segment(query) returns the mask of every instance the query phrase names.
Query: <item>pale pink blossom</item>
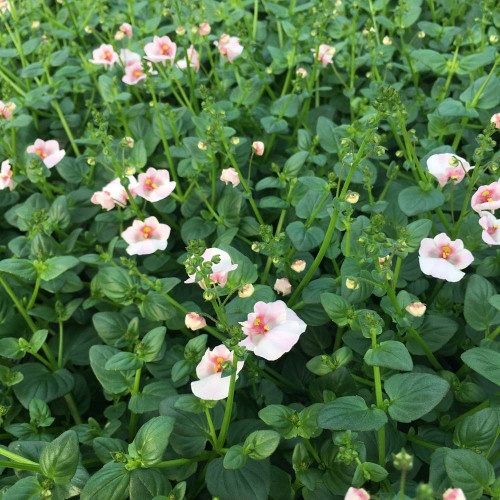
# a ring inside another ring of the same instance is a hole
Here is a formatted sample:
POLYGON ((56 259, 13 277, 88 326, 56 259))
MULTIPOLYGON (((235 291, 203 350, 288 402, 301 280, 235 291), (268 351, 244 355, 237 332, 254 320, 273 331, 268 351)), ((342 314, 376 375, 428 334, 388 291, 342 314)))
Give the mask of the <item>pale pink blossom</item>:
POLYGON ((411 315, 415 317, 422 317, 426 310, 426 305, 421 302, 415 302, 406 306, 406 311, 411 315))
POLYGON ((308 73, 306 69, 301 67, 297 69, 296 74, 302 78, 303 79, 305 79, 307 77, 308 73))
POLYGON ((306 266, 306 261, 302 260, 298 260, 291 264, 291 269, 296 272, 299 273, 305 270, 306 266))
POLYGON ((370 496, 367 491, 361 488, 362 489, 353 488, 355 487, 350 487, 346 494, 344 498, 344 500, 369 500, 370 496))
POLYGON ((167 36, 160 37, 154 36, 154 41, 145 45, 144 50, 146 54, 146 57, 149 61, 158 63, 161 62, 165 65, 165 64, 168 59, 172 65, 175 58, 177 47, 175 43, 167 36))
POLYGON ((180 69, 186 69, 187 65, 186 58, 190 63, 190 67, 194 69, 196 73, 200 70, 200 65, 199 56, 193 45, 192 45, 187 49, 187 53, 184 59, 180 59, 177 63, 177 67, 180 69))
POLYGON ((133 35, 133 30, 132 26, 128 23, 124 22, 120 27, 120 31, 124 33, 128 38, 131 38, 133 35))
POLYGON ((494 123, 496 128, 499 129, 500 127, 500 113, 495 113, 491 118, 491 123, 494 123))
POLYGON ((146 172, 138 175, 138 184, 134 192, 139 196, 151 202, 157 202, 167 197, 172 193, 176 186, 175 182, 170 180, 169 172, 165 169, 157 169, 150 167, 146 172))
POLYGON ((290 294, 292 290, 292 287, 290 281, 286 278, 276 279, 274 286, 274 290, 284 296, 290 294))
POLYGON ((484 185, 479 187, 475 194, 471 197, 471 205, 472 209, 479 213, 486 211, 493 211, 500 208, 500 181, 496 181, 488 185, 484 185))
POLYGON ((52 140, 44 141, 40 139, 36 139, 35 143, 32 145, 27 147, 27 153, 37 154, 44 163, 47 168, 52 168, 57 164, 64 158, 65 154, 65 149, 59 149, 59 144, 57 140, 52 140))
MULTIPOLYGON (((228 349, 225 345, 221 344, 212 350, 207 349, 202 359, 195 369, 199 380, 191 383, 191 389, 194 395, 201 399, 208 400, 219 400, 227 398, 229 394, 230 382, 231 376, 222 377, 223 363, 228 361, 232 363, 234 358, 233 352, 228 349)), ((237 375, 244 366, 244 361, 237 361, 237 375)))
POLYGON ((461 488, 453 488, 455 489, 448 488, 443 494, 443 500, 467 500, 465 495, 461 488))
POLYGON ((185 315, 185 326, 189 329, 194 331, 205 327, 207 323, 205 319, 201 316, 194 312, 192 312, 185 315))
POLYGON ((465 273, 461 271, 472 263, 474 259, 472 253, 468 250, 464 248, 463 241, 459 239, 453 241, 444 233, 440 233, 434 238, 424 238, 421 242, 419 252, 419 259, 420 267, 423 273, 431 276, 451 282, 456 282, 462 279, 465 273))
POLYGON ((283 301, 277 301, 267 304, 259 300, 254 307, 254 312, 249 314, 246 321, 240 322, 243 332, 247 337, 238 344, 254 352, 254 354, 267 360, 274 361, 290 350, 298 341, 301 334, 306 330, 307 326, 297 315, 294 311, 287 307, 283 301))
POLYGON ((240 179, 238 174, 234 168, 230 167, 231 168, 223 169, 220 178, 221 181, 225 182, 226 186, 229 182, 230 183, 235 187, 240 184, 240 179))
POLYGON ((317 59, 322 63, 323 67, 326 67, 327 65, 332 63, 334 55, 336 51, 335 46, 330 46, 326 44, 321 44, 317 52, 315 49, 311 49, 317 59))
POLYGON ((0 0, 0 10, 3 14, 4 13, 11 10, 10 4, 8 0, 0 0))
MULTIPOLYGON (((228 273, 234 270, 238 267, 238 264, 232 264, 230 255, 226 252, 217 248, 209 248, 202 254, 203 262, 211 262, 213 257, 217 256, 220 258, 220 262, 216 264, 212 262, 212 272, 209 278, 212 283, 216 283, 224 287, 228 278, 228 273)), ((189 276, 185 283, 196 283, 195 274, 189 276)), ((205 284, 200 280, 199 285, 203 288, 205 288, 205 284)))
POLYGON ((96 65, 104 65, 106 69, 113 67, 118 60, 118 54, 114 50, 112 45, 105 44, 101 44, 101 46, 93 51, 93 59, 88 60, 92 63, 96 65))
POLYGON ((1 165, 0 176, 0 190, 8 188, 11 190, 14 188, 14 182, 12 178, 13 173, 10 165, 9 160, 4 160, 1 165))
MULTIPOLYGON (((125 74, 122 78, 123 82, 129 85, 134 85, 148 76, 144 73, 142 63, 140 62, 134 62, 132 63, 126 63, 125 74)), ((151 63, 148 63, 149 71, 147 72, 151 75, 156 75, 157 72, 151 70, 151 63)))
POLYGON ((495 217, 492 213, 488 212, 482 212, 479 221, 479 223, 483 229, 482 236, 483 241, 489 245, 500 245, 500 220, 495 217))
POLYGON ((466 172, 474 168, 464 159, 454 154, 448 153, 444 153, 442 154, 436 154, 429 157, 427 163, 428 171, 438 180, 441 187, 445 186, 448 180, 450 179, 456 184, 462 181, 466 172))
POLYGON ((121 66, 126 68, 126 67, 138 62, 141 62, 142 59, 140 54, 134 52, 129 50, 130 49, 121 49, 120 51, 118 63, 121 66))
MULTIPOLYGON (((128 199, 128 193, 122 185, 120 179, 118 177, 103 187, 101 191, 98 191, 93 194, 90 201, 94 204, 101 205, 102 209, 110 210, 114 208, 115 204, 121 207, 125 207, 128 199)), ((137 185, 136 179, 132 176, 127 176, 129 183, 128 188, 132 196, 135 196, 135 189, 137 185)))
POLYGON ((253 295, 255 290, 253 285, 251 283, 243 286, 238 292, 238 296, 241 298, 247 298, 253 295))
POLYGON ((131 227, 122 232, 121 236, 128 244, 126 251, 129 255, 144 255, 151 254, 158 250, 164 250, 166 249, 171 229, 168 225, 159 223, 156 217, 152 216, 147 218, 143 221, 139 220, 135 220, 131 227))
POLYGON ((9 102, 5 103, 2 101, 0 101, 0 116, 3 116, 5 119, 10 120, 12 119, 12 114, 16 107, 16 106, 13 102, 9 102))
POLYGON ((219 41, 214 41, 214 44, 218 49, 221 55, 227 56, 230 63, 233 63, 234 59, 238 58, 241 54, 243 50, 243 47, 240 43, 238 37, 232 37, 226 34, 222 34, 219 41))
POLYGON ((255 153, 256 155, 261 156, 265 153, 264 152, 265 147, 263 142, 259 141, 254 141, 252 144, 252 149, 255 153))
POLYGON ((202 36, 207 36, 211 31, 211 26, 206 22, 204 22, 200 24, 199 29, 199 34, 202 36))

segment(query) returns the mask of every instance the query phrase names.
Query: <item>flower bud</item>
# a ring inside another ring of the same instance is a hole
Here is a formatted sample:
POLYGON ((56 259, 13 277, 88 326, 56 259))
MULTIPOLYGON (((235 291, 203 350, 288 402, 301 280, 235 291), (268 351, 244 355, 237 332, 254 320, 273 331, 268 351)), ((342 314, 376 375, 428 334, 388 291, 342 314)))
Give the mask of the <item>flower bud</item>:
POLYGON ((443 494, 443 500, 466 500, 466 498, 462 489, 458 488, 453 488, 455 489, 448 488, 443 494))
POLYGON ((417 36, 421 39, 425 37, 426 35, 424 31, 419 31, 417 36))
POLYGON ((238 296, 241 298, 247 298, 253 295, 254 291, 254 286, 251 284, 245 284, 238 292, 238 296))
POLYGON ((194 331, 205 327, 206 325, 206 321, 203 317, 198 314, 194 312, 192 312, 185 315, 185 324, 187 328, 194 331))
POLYGON ((40 22, 38 20, 34 20, 36 21, 33 21, 31 27, 32 29, 36 29, 40 26, 40 22))
POLYGON ((413 456, 407 453, 404 447, 399 453, 393 456, 393 464, 396 469, 401 470, 408 470, 412 469, 413 465, 413 456))
POLYGON ((117 31, 114 36, 114 39, 118 41, 123 40, 125 36, 125 33, 121 31, 117 31))
POLYGON ((359 289, 360 286, 358 282, 354 280, 347 278, 345 283, 347 288, 351 290, 354 290, 359 289))
POLYGON ((211 26, 206 22, 204 22, 200 24, 199 29, 199 33, 201 36, 205 36, 211 33, 211 26))
POLYGON ((307 77, 308 73, 305 69, 301 67, 302 68, 297 69, 296 73, 298 77, 299 76, 303 79, 305 79, 307 77))
POLYGON ((202 150, 203 151, 207 150, 207 144, 203 141, 199 141, 197 145, 198 149, 202 150))
POLYGON ((253 252, 254 250, 254 252, 258 253, 260 252, 260 248, 258 244, 259 243, 252 243, 251 248, 253 252))
POLYGON ((292 262, 291 269, 294 271, 298 273, 304 271, 306 267, 306 262, 303 260, 298 260, 293 263, 292 262))
POLYGON ((496 43, 500 40, 499 39, 498 35, 494 34, 493 34, 491 35, 490 35, 489 39, 490 43, 496 43))
POLYGON ((355 487, 350 487, 346 494, 344 498, 344 500, 369 500, 370 496, 367 491, 361 488, 362 489, 353 488, 355 487))
POLYGON ((210 290, 205 290, 203 294, 203 296, 204 300, 209 301, 213 300, 214 299, 214 295, 212 291, 210 290))
POLYGON ((91 34, 93 31, 91 27, 87 25, 88 26, 85 26, 84 30, 87 34, 91 34))
POLYGON ((389 46, 393 43, 391 38, 389 36, 385 36, 382 41, 383 45, 389 46))
POLYGON ((232 137, 231 140, 231 144, 236 145, 237 145, 241 142, 240 141, 239 137, 232 137))
POLYGON ((423 316, 426 310, 426 305, 421 302, 413 302, 415 303, 410 304, 405 308, 407 312, 411 315, 415 317, 419 317, 423 316))
POLYGON ((260 141, 254 141, 252 144, 252 150, 254 151, 256 155, 261 156, 263 155, 265 146, 264 147, 264 143, 260 141))
POLYGON ((274 285, 274 290, 279 293, 280 293, 284 296, 290 294, 292 290, 292 286, 287 278, 280 278, 282 279, 277 279, 274 285))
POLYGON ((130 166, 125 169, 125 175, 130 176, 135 174, 136 172, 136 171, 135 167, 131 166, 130 166))
POLYGON ((176 30, 175 29, 177 35, 181 36, 185 34, 186 33, 186 29, 184 27, 180 26, 181 27, 177 27, 176 30))
POLYGON ((351 191, 348 191, 345 200, 349 203, 354 204, 358 202, 359 198, 359 193, 351 191))

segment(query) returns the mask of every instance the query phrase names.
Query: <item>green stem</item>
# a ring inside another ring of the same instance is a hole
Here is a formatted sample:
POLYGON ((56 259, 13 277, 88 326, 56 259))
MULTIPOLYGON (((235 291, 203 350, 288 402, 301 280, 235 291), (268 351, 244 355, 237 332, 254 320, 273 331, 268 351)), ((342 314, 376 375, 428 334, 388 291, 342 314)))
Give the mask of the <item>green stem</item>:
POLYGON ((39 274, 36 279, 35 286, 33 293, 29 302, 26 308, 28 312, 34 305, 37 297, 41 282, 41 277, 39 274))
POLYGON ((470 410, 450 421, 446 427, 450 429, 455 427, 459 422, 483 409, 488 408, 490 405, 490 400, 488 399, 481 403, 470 410))
POLYGON ((224 415, 222 425, 218 439, 215 446, 217 450, 220 450, 224 445, 230 423, 234 397, 236 377, 237 365, 238 359, 236 354, 233 350, 233 368, 234 370, 230 377, 230 383, 229 392, 228 396, 224 415))
POLYGON ((313 457, 318 464, 321 464, 322 462, 317 452, 311 444, 309 439, 303 438, 305 443, 306 447, 313 457))
MULTIPOLYGON (((334 234, 336 224, 339 213, 339 211, 336 207, 333 212, 325 236, 325 238, 318 252, 315 259, 306 274, 297 287, 288 302, 289 308, 296 302, 305 286, 309 283, 317 269, 321 263, 330 245, 331 240, 334 234)), ((351 180, 357 167, 363 158, 363 154, 369 139, 375 130, 375 127, 366 133, 361 144, 355 159, 351 166, 339 197, 342 201, 346 194, 351 180)))
MULTIPOLYGON (((135 435, 136 427, 138 418, 138 414, 131 412, 129 426, 129 440, 132 441, 135 435)), ((134 385, 131 392, 131 396, 137 395, 139 393, 141 376, 142 372, 142 366, 137 369, 135 374, 134 385)))
POLYGON ((41 473, 41 469, 40 465, 36 464, 33 465, 31 464, 17 462, 0 460, 0 467, 12 468, 20 470, 24 470, 36 472, 41 473))
POLYGON ((254 41, 256 40, 257 28, 258 17, 259 9, 259 0, 254 0, 254 13, 253 17, 252 36, 252 40, 254 41))
POLYGON ((78 409, 71 393, 70 391, 69 393, 65 394, 64 397, 66 403, 76 425, 78 425, 82 424, 82 420, 79 413, 78 409))
POLYGON ((58 356, 58 367, 60 370, 63 366, 63 352, 64 336, 64 332, 63 323, 61 319, 59 319, 59 335, 58 356))
POLYGON ((209 409, 205 407, 205 413, 211 436, 213 445, 215 447, 217 440, 216 432, 214 426, 210 413, 209 409))
POLYGON ((218 454, 212 451, 206 451, 195 457, 189 458, 183 458, 171 460, 160 462, 151 466, 153 468, 164 468, 177 467, 191 463, 195 463, 207 460, 213 458, 218 454))
POLYGON ((15 462, 21 463, 27 465, 32 465, 39 466, 39 464, 35 462, 25 458, 2 447, 0 447, 0 455, 8 458, 15 462))
MULTIPOLYGON (((381 378, 380 367, 374 365, 373 370, 374 376, 375 392, 377 407, 382 410, 385 411, 383 399, 381 378)), ((385 460, 386 456, 385 449, 385 425, 378 430, 378 451, 379 463, 383 468, 385 465, 385 460)), ((377 345, 376 333, 371 333, 372 349, 376 349, 377 345)))

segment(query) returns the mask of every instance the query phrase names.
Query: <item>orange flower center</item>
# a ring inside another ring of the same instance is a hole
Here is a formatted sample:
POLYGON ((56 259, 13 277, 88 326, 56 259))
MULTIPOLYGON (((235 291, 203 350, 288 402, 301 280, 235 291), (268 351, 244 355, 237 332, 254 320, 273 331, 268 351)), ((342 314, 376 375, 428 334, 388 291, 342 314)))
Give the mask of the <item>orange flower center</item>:
POLYGON ((107 52, 106 50, 104 59, 109 61, 110 59, 111 61, 112 56, 110 52, 108 50, 107 52))
POLYGON ((269 331, 271 329, 266 325, 262 325, 262 319, 260 318, 256 318, 254 322, 254 326, 259 327, 260 330, 262 330, 262 333, 265 332, 269 331))
POLYGON ((442 249, 442 258, 447 259, 450 254, 452 253, 452 249, 448 246, 443 246, 442 249))
POLYGON ((141 76, 142 74, 142 72, 138 70, 137 70, 133 72, 133 75, 137 77, 141 76))
POLYGON ((47 156, 47 154, 43 152, 39 149, 40 150, 36 150, 36 154, 43 159, 45 159, 47 156))
POLYGON ((156 189, 158 186, 154 183, 153 182, 151 178, 148 178, 145 182, 145 183, 148 187, 148 188, 152 189, 156 189))
POLYGON ((167 55, 169 53, 169 49, 168 45, 164 44, 163 46, 162 44, 162 49, 161 51, 162 55, 167 55))
POLYGON ((224 361, 225 360, 221 357, 217 357, 216 360, 215 366, 214 367, 214 371, 217 373, 223 370, 221 366, 224 361))
POLYGON ((144 238, 147 239, 150 237, 150 234, 152 230, 152 228, 148 226, 144 226, 142 230, 144 238))

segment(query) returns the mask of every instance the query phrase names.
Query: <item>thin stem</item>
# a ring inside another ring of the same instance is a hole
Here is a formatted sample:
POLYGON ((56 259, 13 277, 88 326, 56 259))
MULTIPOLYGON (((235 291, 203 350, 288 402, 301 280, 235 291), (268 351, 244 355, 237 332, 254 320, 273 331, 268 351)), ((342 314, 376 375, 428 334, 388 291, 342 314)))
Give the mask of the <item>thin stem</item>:
POLYGON ((195 457, 189 458, 183 458, 171 460, 160 462, 150 466, 152 468, 165 468, 176 467, 192 463, 195 463, 207 460, 213 458, 218 455, 212 451, 206 451, 195 457))
MULTIPOLYGON (((376 403, 378 408, 385 411, 383 399, 381 378, 380 367, 376 366, 373 367, 375 389, 376 403)), ((385 424, 378 431, 378 451, 379 463, 381 466, 385 466, 385 424)), ((377 346, 377 341, 376 334, 372 332, 371 339, 372 343, 372 347, 374 350, 377 346)))
POLYGON ((218 439, 216 443, 216 449, 219 450, 223 447, 226 438, 230 423, 233 404, 236 378, 237 365, 238 359, 236 354, 233 350, 233 368, 234 370, 230 377, 230 381, 229 392, 228 396, 224 415, 221 430, 218 439))
MULTIPOLYGON (((131 412, 129 426, 129 440, 132 441, 135 435, 136 427, 138 418, 138 414, 131 412)), ((131 392, 131 396, 138 395, 140 388, 140 383, 142 371, 142 366, 137 369, 135 374, 134 385, 131 392)))
POLYGON ((36 464, 33 465, 31 464, 17 462, 0 460, 0 467, 12 468, 14 469, 31 471, 41 473, 41 469, 40 465, 36 464))
POLYGON ((213 445, 215 447, 217 440, 216 432, 214 426, 210 413, 209 409, 205 407, 205 413, 211 436, 213 445))
POLYGON ((322 462, 317 452, 312 445, 309 439, 304 438, 304 440, 306 447, 313 457, 318 464, 321 464, 322 462))
POLYGON ((14 461, 19 463, 38 466, 39 464, 35 462, 25 458, 4 448, 0 448, 0 455, 8 458, 14 461))
POLYGON ((39 274, 36 279, 34 290, 30 300, 26 308, 28 312, 34 305, 37 297, 41 282, 41 277, 39 274))
POLYGON ((60 370, 63 366, 63 352, 64 336, 64 332, 63 323, 61 319, 59 319, 59 335, 58 356, 58 367, 60 370))

